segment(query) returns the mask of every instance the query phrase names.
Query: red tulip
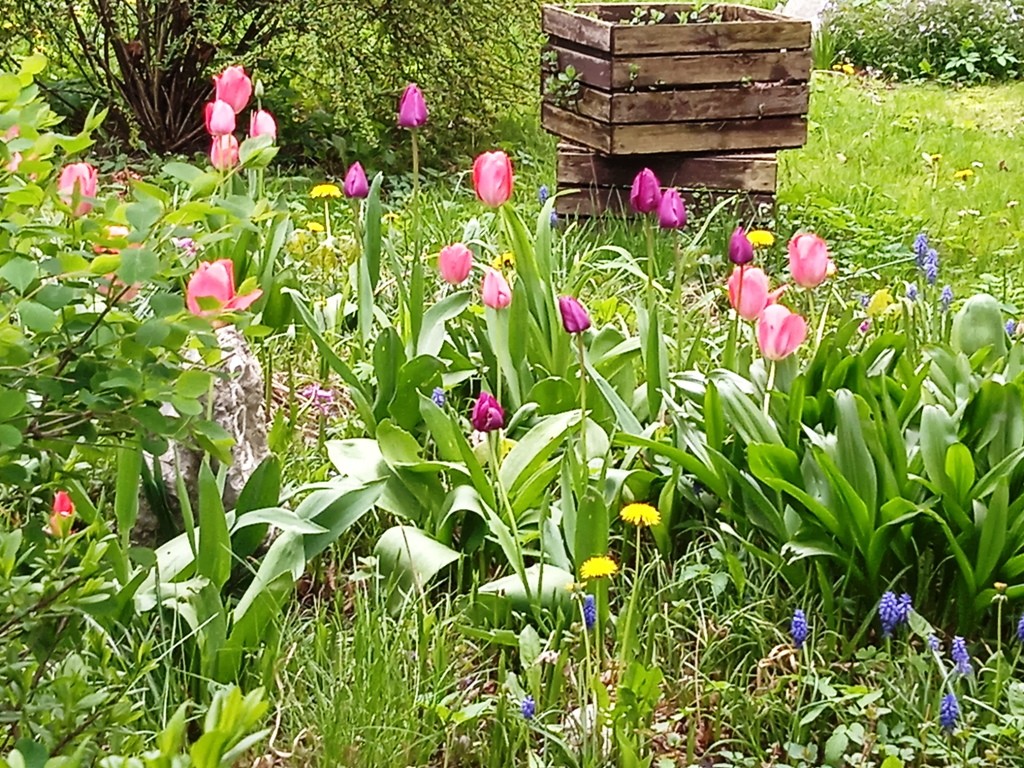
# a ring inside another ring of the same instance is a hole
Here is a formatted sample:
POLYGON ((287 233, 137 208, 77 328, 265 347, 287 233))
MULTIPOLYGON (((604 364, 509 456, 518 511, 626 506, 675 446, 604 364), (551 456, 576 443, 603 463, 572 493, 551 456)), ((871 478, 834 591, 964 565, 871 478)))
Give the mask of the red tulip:
POLYGON ((570 296, 563 296, 559 298, 559 308, 564 328, 568 334, 576 334, 584 332, 591 327, 591 321, 587 311, 578 300, 570 296))
POLYGON ((361 199, 367 197, 369 190, 369 184, 364 170, 359 162, 355 162, 349 169, 344 180, 343 186, 345 195, 350 198, 361 199))
POLYGON ((402 128, 416 128, 423 125, 427 121, 428 111, 422 92, 417 85, 410 83, 405 88, 400 98, 398 113, 398 126, 402 128))
POLYGON ((210 134, 214 136, 221 136, 233 133, 236 127, 236 122, 235 113, 230 104, 222 100, 218 100, 213 102, 211 107, 207 110, 207 129, 210 134))
POLYGON ((511 162, 507 154, 501 151, 484 152, 476 158, 473 168, 473 184, 478 199, 486 205, 495 208, 500 207, 510 199, 513 189, 513 172, 511 162))
POLYGON ((189 311, 198 316, 208 317, 226 310, 244 310, 261 297, 262 292, 259 288, 245 295, 236 295, 232 260, 224 259, 213 262, 201 262, 189 280, 186 291, 186 303, 189 311), (202 309, 199 299, 216 300, 216 309, 202 309))
POLYGON ((443 279, 450 284, 455 285, 460 284, 466 280, 472 268, 473 254, 463 243, 455 243, 442 249, 439 255, 438 262, 439 271, 443 279))
POLYGON ((757 322, 757 336, 762 355, 768 360, 773 361, 781 360, 789 356, 805 341, 808 330, 806 321, 803 317, 790 311, 786 306, 773 304, 764 308, 757 322))
POLYGON ((210 152, 210 160, 214 168, 221 171, 230 169, 239 163, 239 147, 237 139, 231 134, 214 136, 210 152))
POLYGON ((259 110, 251 113, 249 135, 253 138, 264 135, 270 136, 272 140, 276 140, 277 134, 277 125, 275 120, 271 114, 264 110, 259 110))
POLYGON ((73 212, 77 217, 89 212, 93 206, 83 198, 94 198, 97 192, 98 181, 96 169, 88 163, 80 162, 65 166, 60 175, 58 182, 58 195, 70 206, 75 199, 79 201, 73 212))
POLYGON ((241 112, 247 105, 251 97, 253 88, 251 80, 246 74, 242 66, 228 66, 220 75, 214 76, 216 99, 228 103, 236 114, 241 112))
POLYGON ((644 168, 636 175, 631 189, 630 200, 632 207, 637 213, 646 214, 652 213, 658 210, 661 199, 660 183, 653 171, 648 168, 644 168))
POLYGON ((504 411, 494 396, 486 392, 481 392, 472 410, 471 421, 473 428, 481 432, 489 432, 502 428, 504 424, 504 411))
POLYGON ((496 310, 506 308, 511 304, 512 298, 511 288, 503 275, 499 272, 491 268, 487 268, 482 282, 482 294, 483 302, 486 306, 496 310))
POLYGON ((834 269, 825 241, 816 235, 809 233, 802 233, 794 236, 790 241, 788 246, 790 271, 794 281, 799 285, 806 288, 814 288, 821 284, 834 269))
POLYGON ((64 491, 58 491, 55 495, 52 505, 52 509, 48 525, 44 527, 44 532, 56 538, 64 538, 70 533, 73 522, 75 508, 68 493, 64 491))

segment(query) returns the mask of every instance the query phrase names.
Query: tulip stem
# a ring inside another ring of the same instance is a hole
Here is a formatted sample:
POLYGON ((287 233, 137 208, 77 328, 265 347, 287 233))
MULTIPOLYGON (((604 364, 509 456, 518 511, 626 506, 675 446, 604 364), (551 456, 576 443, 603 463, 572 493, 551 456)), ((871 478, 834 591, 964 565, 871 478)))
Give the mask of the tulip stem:
POLYGON ((820 318, 815 340, 815 344, 814 349, 816 354, 821 344, 823 337, 831 299, 831 293, 827 298, 820 318))
POLYGON ((680 315, 681 303, 682 277, 682 252, 680 240, 677 239, 675 245, 675 271, 672 302, 676 317, 676 359, 675 370, 678 374, 682 366, 682 349, 683 323, 680 315))
POLYGON ((587 423, 587 411, 586 396, 587 384, 585 362, 585 351, 582 332, 575 335, 579 360, 580 374, 580 398, 581 412, 580 445, 581 460, 583 465, 583 488, 584 492, 589 479, 589 467, 586 443, 587 423))
POLYGON ((776 363, 774 360, 769 362, 768 379, 767 377, 763 406, 763 412, 765 416, 769 416, 769 411, 772 391, 774 386, 776 371, 776 363))
POLYGON ((422 323, 423 305, 423 271, 421 247, 421 236, 419 195, 420 183, 418 133, 417 129, 411 129, 413 175, 412 184, 413 246, 414 250, 410 288, 410 306, 409 310, 410 320, 410 347, 415 352, 422 323))
POLYGON ((525 560, 522 549, 522 542, 519 535, 517 523, 514 511, 500 477, 500 449, 504 439, 502 429, 487 432, 490 451, 491 468, 495 484, 497 488, 500 501, 508 516, 509 524, 515 545, 518 563, 513 564, 521 579, 528 602, 535 614, 537 607, 533 601, 532 592, 526 572, 525 560))

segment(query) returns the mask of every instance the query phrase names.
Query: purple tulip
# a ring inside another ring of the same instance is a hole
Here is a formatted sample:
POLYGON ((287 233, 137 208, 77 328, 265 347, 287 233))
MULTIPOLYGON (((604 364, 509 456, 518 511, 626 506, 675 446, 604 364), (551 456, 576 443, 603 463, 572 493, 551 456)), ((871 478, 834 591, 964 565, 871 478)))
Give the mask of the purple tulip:
POLYGON ((652 170, 644 168, 635 176, 630 195, 630 202, 635 212, 642 214, 648 214, 657 211, 661 200, 660 183, 652 170))
POLYGON ((754 255, 753 245, 748 238, 745 230, 741 227, 737 227, 734 231, 730 239, 729 246, 729 259, 734 264, 740 266, 750 263, 753 259, 754 255))
POLYGON ((503 427, 505 418, 503 409, 494 396, 486 392, 481 392, 472 410, 471 419, 472 426, 479 432, 490 432, 503 427))
POLYGON ((422 92, 416 84, 411 83, 406 86, 400 99, 398 114, 398 126, 402 128, 416 128, 421 126, 427 121, 428 111, 422 92))
POLYGON ((343 186, 346 197, 350 198, 361 199, 366 198, 369 192, 369 184, 364 170, 359 162, 355 162, 349 169, 345 177, 343 186))
POLYGON ((681 229, 685 227, 687 222, 687 213, 685 204, 677 189, 671 188, 663 192, 658 208, 659 224, 662 229, 681 229))
POLYGON ((572 334, 582 333, 591 327, 591 321, 586 309, 582 306, 578 300, 570 296, 562 296, 558 298, 563 325, 567 333, 572 334))

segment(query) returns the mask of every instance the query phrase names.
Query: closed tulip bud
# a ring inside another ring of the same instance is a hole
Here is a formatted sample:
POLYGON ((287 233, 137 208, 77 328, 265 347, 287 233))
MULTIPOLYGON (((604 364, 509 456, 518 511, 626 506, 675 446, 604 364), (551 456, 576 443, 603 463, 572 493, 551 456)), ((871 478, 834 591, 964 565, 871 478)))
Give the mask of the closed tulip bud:
POLYGON ((471 417, 471 422, 474 429, 480 432, 490 432, 503 427, 505 418, 503 409, 494 396, 486 392, 481 392, 472 410, 471 417))
POLYGON ((230 134, 217 136, 213 138, 210 154, 211 163, 215 169, 222 171, 230 169, 237 165, 239 161, 239 146, 236 138, 230 134))
POLYGON ((213 102, 212 106, 209 110, 207 122, 207 128, 209 133, 214 136, 221 136, 233 133, 236 127, 236 122, 235 113, 230 104, 222 100, 218 100, 213 102))
POLYGON ((685 227, 687 222, 687 214, 685 204, 677 189, 671 187, 662 194, 658 209, 659 224, 662 229, 681 229, 685 227))
POLYGON ((502 273, 491 268, 487 268, 482 282, 482 294, 483 302, 486 306, 496 310, 506 308, 511 304, 512 298, 511 288, 502 273))
POLYGON ((729 260, 734 264, 738 266, 742 266, 751 262, 754 257, 754 249, 745 231, 742 227, 737 227, 731 236, 729 243, 729 260))
POLYGON ((344 193, 347 197, 355 199, 361 199, 366 198, 369 192, 369 184, 364 170, 362 166, 359 162, 355 162, 349 169, 345 177, 343 187, 344 193))
POLYGON ((69 205, 77 198, 78 202, 73 212, 75 216, 81 216, 89 212, 92 208, 92 203, 83 198, 94 198, 97 192, 98 182, 97 170, 89 164, 84 162, 79 162, 64 167, 58 180, 58 194, 65 203, 69 205))
POLYGON ((277 125, 275 120, 271 114, 264 110, 259 110, 251 113, 250 124, 250 137, 254 138, 265 135, 270 136, 272 140, 276 140, 277 134, 277 125))
POLYGON ((422 126, 427 121, 428 111, 422 92, 416 84, 409 83, 405 88, 400 98, 397 125, 402 128, 416 128, 422 126))
POLYGON ((450 284, 455 285, 460 284, 466 280, 472 267, 473 255, 469 248, 461 243, 455 243, 442 249, 439 255, 438 262, 439 270, 443 279, 450 284))
POLYGON ((229 66, 221 74, 214 76, 216 99, 227 103, 236 114, 242 111, 246 106, 251 98, 253 89, 251 80, 245 72, 243 66, 229 66))
POLYGON ((473 179, 474 189, 479 200, 490 207, 498 208, 510 199, 513 189, 513 171, 511 162, 507 154, 501 151, 494 151, 481 154, 475 159, 473 169, 473 179))
POLYGON ((71 531, 75 509, 68 493, 64 491, 58 491, 54 497, 48 525, 44 527, 44 532, 56 538, 65 538, 71 531))
POLYGON ((805 340, 808 332, 807 323, 803 317, 790 311, 786 306, 773 304, 764 308, 757 322, 757 339, 762 354, 767 360, 776 361, 784 359, 794 352, 805 340))
POLYGON ((186 290, 186 304, 190 312, 201 317, 208 317, 224 310, 244 310, 261 297, 262 291, 258 289, 244 295, 236 295, 233 271, 233 263, 229 258, 212 262, 202 262, 190 278, 186 290), (200 300, 210 308, 205 308, 200 304, 200 300))
POLYGON ((569 296, 563 296, 559 298, 559 308, 564 328, 568 334, 578 334, 583 332, 591 327, 591 320, 586 310, 576 298, 569 296))
POLYGON ((809 233, 802 233, 794 236, 790 241, 788 246, 790 271, 794 281, 799 285, 806 288, 814 288, 821 284, 830 273, 834 273, 835 267, 829 255, 826 242, 816 235, 809 233))
POLYGON ((633 182, 630 195, 630 202, 632 207, 637 213, 644 214, 652 213, 658 210, 661 199, 660 183, 653 171, 648 168, 644 168, 636 176, 633 182))

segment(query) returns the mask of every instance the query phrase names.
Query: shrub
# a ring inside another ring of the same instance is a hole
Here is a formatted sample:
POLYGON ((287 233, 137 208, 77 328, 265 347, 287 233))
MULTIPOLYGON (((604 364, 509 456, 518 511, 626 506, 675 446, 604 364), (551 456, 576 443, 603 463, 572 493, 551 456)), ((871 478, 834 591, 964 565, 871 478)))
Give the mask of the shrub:
POLYGON ((855 64, 872 67, 889 77, 908 79, 923 77, 971 83, 1018 77, 1024 69, 1024 0, 834 0, 826 13, 825 22, 835 39, 837 49, 855 64))

